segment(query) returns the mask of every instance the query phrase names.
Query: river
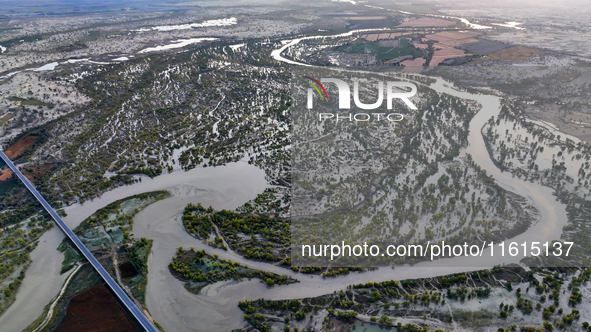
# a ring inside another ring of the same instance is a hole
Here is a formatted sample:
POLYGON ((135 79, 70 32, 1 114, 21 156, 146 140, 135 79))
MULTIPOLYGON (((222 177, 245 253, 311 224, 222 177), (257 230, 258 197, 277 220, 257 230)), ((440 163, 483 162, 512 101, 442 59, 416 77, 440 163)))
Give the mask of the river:
MULTIPOLYGON (((174 193, 172 197, 152 204, 135 216, 134 236, 154 239, 153 248, 148 261, 149 271, 146 299, 147 306, 153 318, 168 331, 182 332, 197 331, 229 331, 243 326, 242 312, 237 307, 238 301, 245 299, 285 299, 317 296, 339 290, 353 283, 438 276, 484 268, 498 264, 516 262, 517 258, 497 257, 483 265, 480 259, 453 258, 421 263, 411 267, 382 268, 374 271, 326 279, 297 274, 289 270, 265 263, 249 261, 234 253, 208 247, 185 232, 180 221, 183 208, 190 202, 213 206, 217 209, 232 209, 253 198, 268 185, 263 171, 242 161, 221 167, 194 169, 188 172, 175 172, 107 192, 100 198, 82 205, 75 205, 65 209, 69 216, 64 220, 73 228, 98 209, 116 200, 147 191, 167 189, 174 193), (168 272, 168 265, 179 246, 204 249, 223 258, 247 264, 251 267, 296 277, 301 283, 269 288, 255 279, 250 281, 217 283, 205 288, 200 296, 190 293, 168 272)), ((489 117, 499 115, 500 97, 457 92, 451 83, 439 79, 430 87, 436 91, 480 102, 483 106, 470 123, 469 146, 460 153, 471 154, 474 161, 494 177, 501 186, 527 198, 540 210, 541 220, 513 240, 518 241, 530 240, 541 241, 559 239, 567 219, 565 207, 554 200, 551 189, 517 179, 497 169, 488 155, 480 130, 489 117)), ((44 306, 56 296, 66 276, 58 276, 63 255, 55 250, 63 237, 56 228, 41 236, 40 243, 31 255, 33 261, 17 295, 17 300, 0 319, 3 331, 20 331, 41 314, 44 306)), ((277 60, 296 65, 300 63, 283 58, 277 49, 272 55, 277 60)), ((306 38, 301 38, 296 41, 285 41, 282 50, 306 38)))
MULTIPOLYGON (((267 187, 264 171, 243 161, 219 167, 196 168, 187 172, 179 171, 162 175, 153 179, 143 177, 142 182, 127 186, 119 187, 104 194, 99 198, 87 202, 82 205, 76 204, 65 209, 68 216, 63 219, 71 228, 75 228, 85 219, 97 210, 115 201, 140 193, 158 190, 169 190, 176 197, 193 198, 192 202, 201 202, 229 208, 234 208, 255 197, 267 187)), ((32 263, 28 270, 17 294, 15 303, 0 317, 0 324, 2 332, 19 332, 24 329, 43 312, 43 307, 56 296, 67 276, 59 274, 64 256, 56 250, 64 237, 60 230, 55 227, 42 235, 36 248, 31 254, 32 263)))
MULTIPOLYGON (((412 267, 382 268, 376 271, 351 274, 336 278, 325 279, 293 273, 289 270, 258 262, 249 261, 234 253, 210 248, 184 232, 181 222, 181 209, 194 198, 173 197, 166 200, 154 203, 136 216, 134 230, 136 235, 154 239, 153 252, 149 259, 149 279, 147 293, 147 305, 153 318, 166 329, 180 332, 199 331, 229 331, 243 326, 242 313, 235 304, 244 299, 287 299, 317 296, 345 288, 348 284, 375 281, 398 280, 421 277, 431 277, 492 267, 498 264, 518 262, 518 257, 511 258, 498 256, 483 263, 480 257, 469 258, 461 257, 422 263, 412 267), (217 283, 205 289, 204 294, 197 296, 186 291, 181 283, 170 274, 167 267, 179 246, 204 249, 223 258, 243 263, 255 268, 293 276, 302 282, 296 284, 268 288, 257 280, 246 281, 241 283, 231 282, 217 283)), ((451 83, 439 80, 430 87, 437 91, 480 102, 484 106, 470 123, 469 147, 462 150, 462 155, 471 154, 475 162, 485 169, 505 188, 528 198, 539 210, 542 216, 538 223, 512 240, 519 241, 541 241, 558 239, 567 220, 564 206, 554 200, 551 189, 513 178, 510 173, 502 173, 493 164, 486 151, 480 129, 491 116, 497 116, 500 109, 500 100, 497 96, 475 95, 450 89, 451 83)))

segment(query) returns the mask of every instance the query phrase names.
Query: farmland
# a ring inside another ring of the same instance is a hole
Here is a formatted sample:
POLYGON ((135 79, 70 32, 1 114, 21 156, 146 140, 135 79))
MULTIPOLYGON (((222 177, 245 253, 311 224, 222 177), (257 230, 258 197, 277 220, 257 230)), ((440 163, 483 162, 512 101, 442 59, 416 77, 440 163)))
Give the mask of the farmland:
POLYGON ((357 44, 349 45, 344 45, 336 48, 337 51, 361 54, 371 54, 376 55, 378 59, 385 62, 400 57, 409 55, 413 57, 418 57, 422 55, 422 52, 411 47, 409 39, 402 38, 397 46, 389 47, 391 46, 382 46, 378 43, 357 44))

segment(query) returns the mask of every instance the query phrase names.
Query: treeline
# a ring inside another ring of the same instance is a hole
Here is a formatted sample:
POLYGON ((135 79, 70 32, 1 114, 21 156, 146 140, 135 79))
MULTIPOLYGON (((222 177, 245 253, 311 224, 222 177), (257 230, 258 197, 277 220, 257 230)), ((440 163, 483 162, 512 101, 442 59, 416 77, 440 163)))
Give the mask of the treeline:
POLYGON ((214 212, 211 206, 207 209, 199 205, 188 204, 183 213, 183 224, 188 233, 200 239, 208 240, 211 236, 216 236, 214 225, 217 226, 222 236, 231 248, 248 259, 264 261, 280 261, 289 256, 290 234, 290 224, 288 220, 252 214, 241 214, 225 210, 214 212))

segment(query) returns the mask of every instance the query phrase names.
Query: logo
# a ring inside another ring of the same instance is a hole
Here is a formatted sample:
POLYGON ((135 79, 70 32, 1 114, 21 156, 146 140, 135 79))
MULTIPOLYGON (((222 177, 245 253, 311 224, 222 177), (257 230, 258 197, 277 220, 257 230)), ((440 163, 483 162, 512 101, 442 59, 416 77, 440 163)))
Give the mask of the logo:
MULTIPOLYGON (((371 104, 366 104, 361 101, 359 97, 359 79, 353 80, 353 100, 357 108, 365 110, 375 110, 382 106, 384 99, 386 100, 386 106, 388 110, 393 110, 393 99, 400 99, 406 106, 412 110, 418 110, 415 105, 410 99, 417 94, 417 88, 415 84, 409 82, 395 81, 386 81, 386 97, 384 98, 384 81, 379 81, 377 88, 378 96, 376 102, 371 104), (410 90, 400 92, 400 88, 410 90)), ((332 78, 321 78, 320 81, 308 76, 303 77, 308 80, 305 82, 312 87, 307 89, 307 109, 313 109, 314 105, 314 91, 316 91, 319 100, 329 101, 329 96, 323 84, 330 83, 336 85, 338 92, 338 107, 340 110, 351 109, 351 90, 349 84, 340 79, 332 78)), ((401 113, 366 113, 344 114, 337 112, 333 113, 318 113, 320 121, 330 119, 355 121, 386 120, 394 122, 403 121, 404 117, 401 113)))
MULTIPOLYGON (((326 100, 328 100, 328 95, 324 87, 320 82, 313 78, 307 76, 303 76, 306 78, 312 81, 318 85, 318 86, 315 85, 309 82, 305 82, 314 88, 318 93, 318 94, 322 100, 323 96, 318 87, 319 87, 323 90, 326 100)), ((311 109, 310 105, 312 98, 312 90, 308 88, 308 108, 311 109)))
MULTIPOLYGON (((318 94, 320 99, 325 99, 327 102, 329 98, 325 88, 322 83, 330 83, 335 84, 338 90, 338 99, 339 109, 351 109, 351 92, 350 87, 344 80, 333 78, 321 78, 320 81, 308 76, 303 76, 313 82, 305 81, 313 88, 308 88, 307 101, 307 108, 312 110, 314 102, 313 94, 315 89, 318 94), (324 93, 323 95, 320 90, 324 93)), ((414 110, 418 109, 410 99, 417 94, 417 86, 411 82, 388 81, 386 85, 386 97, 387 109, 390 110, 393 108, 393 99, 401 99, 410 109, 414 110), (410 88, 409 92, 394 92, 394 87, 399 88, 410 88)), ((378 82, 378 97, 376 102, 372 104, 366 104, 362 102, 359 97, 359 80, 354 80, 353 85, 353 99, 356 106, 361 109, 368 110, 378 109, 383 104, 384 96, 384 82, 378 82)))

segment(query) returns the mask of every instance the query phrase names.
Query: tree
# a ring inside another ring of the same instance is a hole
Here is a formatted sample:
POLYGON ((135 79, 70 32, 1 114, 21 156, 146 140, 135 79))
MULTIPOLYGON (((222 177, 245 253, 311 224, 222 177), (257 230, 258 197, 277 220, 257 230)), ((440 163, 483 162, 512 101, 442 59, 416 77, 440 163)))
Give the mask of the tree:
POLYGON ((306 316, 306 314, 302 311, 298 311, 295 315, 296 320, 303 320, 306 316))

